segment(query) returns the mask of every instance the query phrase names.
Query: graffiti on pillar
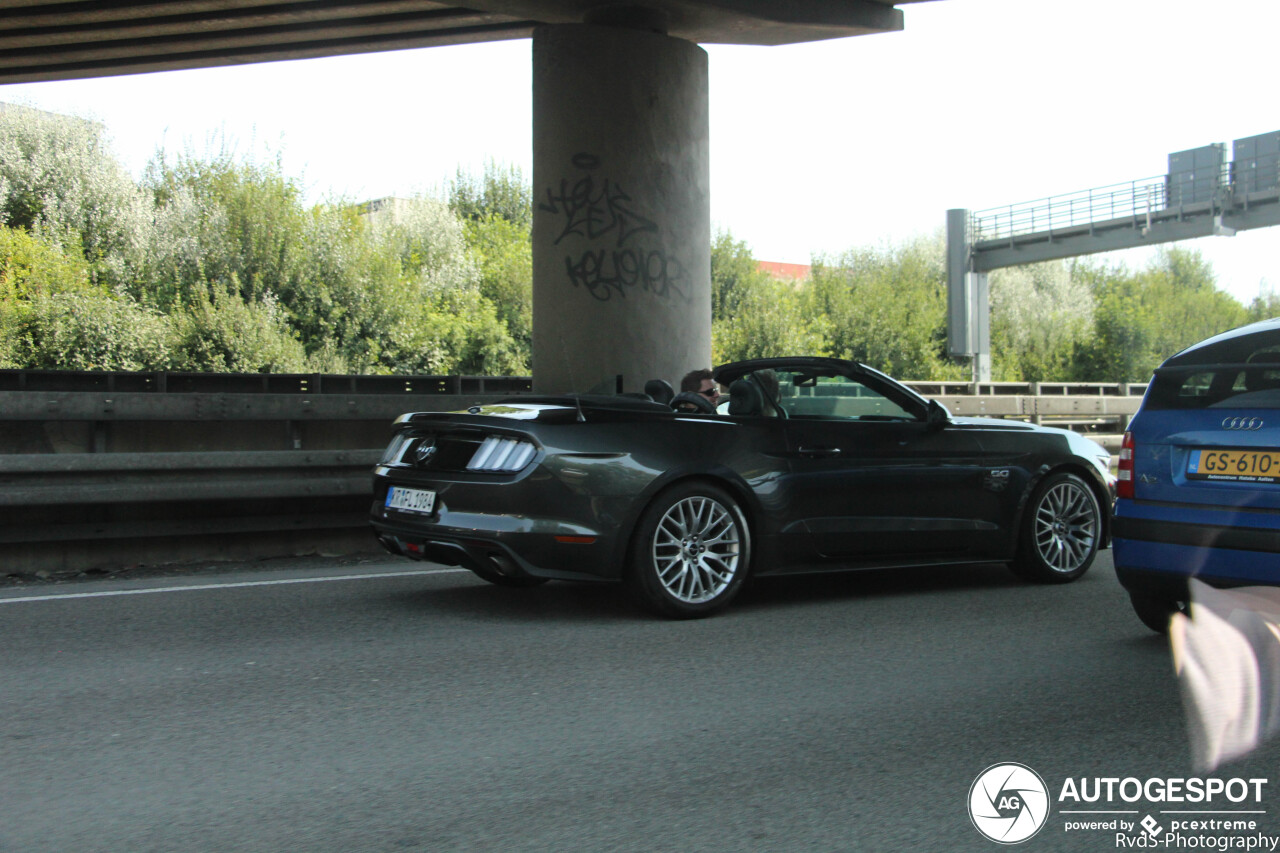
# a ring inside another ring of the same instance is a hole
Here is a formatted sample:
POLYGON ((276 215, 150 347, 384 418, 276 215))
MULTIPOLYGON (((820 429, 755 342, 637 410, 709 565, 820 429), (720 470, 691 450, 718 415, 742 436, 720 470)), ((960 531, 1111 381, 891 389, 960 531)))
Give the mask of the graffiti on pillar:
POLYGON ((662 298, 674 296, 687 301, 687 273, 677 259, 668 255, 662 247, 653 248, 649 242, 659 231, 658 225, 640 212, 640 206, 620 184, 607 178, 599 179, 593 174, 599 167, 599 158, 587 153, 579 153, 572 158, 574 168, 586 174, 576 179, 562 178, 558 188, 547 188, 538 210, 561 217, 561 230, 554 242, 556 246, 573 244, 576 237, 592 242, 608 241, 604 248, 570 249, 565 256, 565 268, 571 284, 584 289, 597 300, 606 301, 616 295, 624 299, 630 291, 640 290, 662 298))

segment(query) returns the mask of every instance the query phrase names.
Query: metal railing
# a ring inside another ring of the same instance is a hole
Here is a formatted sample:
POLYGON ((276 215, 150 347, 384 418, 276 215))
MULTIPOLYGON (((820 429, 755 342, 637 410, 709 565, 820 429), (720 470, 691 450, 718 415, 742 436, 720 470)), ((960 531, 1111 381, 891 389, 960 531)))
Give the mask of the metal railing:
MULTIPOLYGON (((1095 225, 1125 221, 1136 227, 1150 224, 1152 218, 1165 212, 1187 208, 1219 210, 1231 203, 1233 172, 1228 163, 1221 168, 1163 175, 974 212, 971 216, 972 242, 977 243, 1007 240, 1029 235, 1089 229, 1095 225)), ((1243 192, 1249 189, 1242 185, 1239 189, 1243 192)))
POLYGON ((1101 222, 1124 219, 1139 220, 1167 207, 1168 193, 1167 177, 1161 176, 1072 193, 975 212, 971 217, 972 239, 977 242, 1011 239, 1020 236, 1085 227, 1101 222))

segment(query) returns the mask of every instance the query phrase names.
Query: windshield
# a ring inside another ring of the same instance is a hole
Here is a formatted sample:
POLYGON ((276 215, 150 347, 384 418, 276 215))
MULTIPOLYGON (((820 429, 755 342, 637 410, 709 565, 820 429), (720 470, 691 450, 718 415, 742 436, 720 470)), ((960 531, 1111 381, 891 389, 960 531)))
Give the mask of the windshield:
POLYGON ((858 379, 840 374, 823 375, 812 371, 780 369, 775 371, 758 371, 752 376, 764 379, 762 385, 768 393, 776 394, 779 407, 791 418, 855 419, 860 420, 916 420, 915 415, 893 400, 858 379))

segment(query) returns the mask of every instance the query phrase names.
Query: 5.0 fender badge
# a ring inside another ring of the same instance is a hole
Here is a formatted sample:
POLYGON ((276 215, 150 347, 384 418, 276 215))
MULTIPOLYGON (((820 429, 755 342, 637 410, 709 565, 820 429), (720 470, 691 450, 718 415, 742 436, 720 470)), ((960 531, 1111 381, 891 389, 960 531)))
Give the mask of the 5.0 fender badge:
POLYGON ((997 492, 1002 491, 1007 487, 1010 480, 1011 470, 1006 468, 992 469, 985 473, 983 481, 983 488, 990 491, 997 492))

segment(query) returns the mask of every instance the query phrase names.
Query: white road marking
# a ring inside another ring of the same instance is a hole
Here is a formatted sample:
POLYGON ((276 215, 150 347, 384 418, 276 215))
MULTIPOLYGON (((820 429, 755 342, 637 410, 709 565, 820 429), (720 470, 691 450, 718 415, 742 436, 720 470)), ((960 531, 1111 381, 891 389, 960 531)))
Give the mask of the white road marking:
POLYGON ((348 575, 205 584, 91 592, 20 596, 0 598, 0 605, 13 603, 151 594, 294 584, 432 575, 469 571, 462 568, 442 568, 438 569, 348 575))

